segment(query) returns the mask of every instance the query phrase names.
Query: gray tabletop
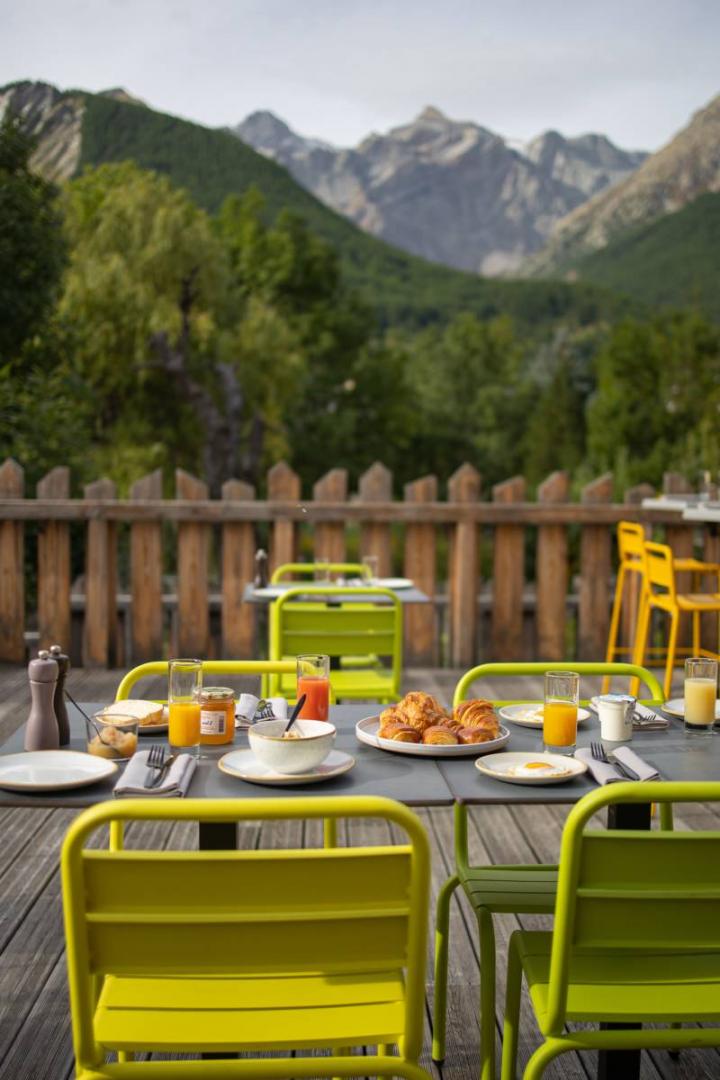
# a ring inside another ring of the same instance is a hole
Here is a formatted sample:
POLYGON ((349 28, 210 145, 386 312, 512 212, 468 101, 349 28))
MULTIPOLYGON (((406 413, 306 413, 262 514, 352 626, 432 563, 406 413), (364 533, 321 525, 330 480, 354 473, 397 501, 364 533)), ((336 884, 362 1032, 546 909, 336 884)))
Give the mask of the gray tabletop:
MULTIPOLYGON (((478 771, 472 758, 453 761, 439 761, 438 765, 456 801, 470 805, 507 803, 571 804, 598 786, 588 773, 558 785, 524 785, 504 783, 486 776, 478 771)), ((634 732, 630 748, 658 770, 661 779, 678 781, 720 780, 720 733, 709 736, 685 736, 682 720, 670 718, 670 728, 666 731, 634 732)), ((506 750, 542 752, 542 731, 507 723, 511 735, 506 750)), ((600 725, 593 713, 590 718, 578 727, 578 746, 588 747, 591 741, 600 739, 600 725)))
MULTIPOLYGON (((230 750, 247 746, 247 736, 239 731, 233 746, 205 747, 190 787, 189 796, 203 798, 257 798, 292 797, 300 794, 334 795, 377 795, 389 797, 411 806, 448 806, 453 804, 453 797, 435 759, 423 759, 385 752, 357 742, 354 729, 358 720, 373 713, 374 705, 355 705, 331 706, 330 718, 337 728, 336 748, 351 754, 356 763, 352 770, 335 779, 320 784, 278 787, 247 783, 221 772, 216 761, 230 750)), ((0 789, 0 806, 51 807, 86 807, 111 797, 116 777, 88 787, 66 791, 25 794, 0 789)), ((85 752, 86 744, 84 723, 74 708, 70 707, 71 745, 67 748, 85 752)), ((0 749, 1 754, 16 753, 23 750, 24 725, 0 749)), ((166 736, 141 736, 141 748, 156 742, 166 742, 166 736)), ((97 711, 104 706, 92 703, 83 705, 87 712, 97 711)))
MULTIPOLYGON (((287 581, 273 584, 264 589, 256 589, 252 583, 247 584, 244 589, 243 598, 244 602, 259 604, 269 604, 281 594, 290 590, 299 588, 304 584, 310 585, 315 588, 328 583, 318 582, 309 582, 287 581)), ((429 596, 413 585, 406 588, 390 589, 403 605, 414 603, 426 604, 431 602, 429 596)), ((343 602, 366 602, 367 598, 362 593, 355 596, 350 593, 342 597, 343 602)), ((382 580, 368 584, 380 587, 387 587, 382 580)), ((318 600, 318 596, 314 594, 313 599, 318 600)), ((349 588, 353 586, 343 586, 349 588)))

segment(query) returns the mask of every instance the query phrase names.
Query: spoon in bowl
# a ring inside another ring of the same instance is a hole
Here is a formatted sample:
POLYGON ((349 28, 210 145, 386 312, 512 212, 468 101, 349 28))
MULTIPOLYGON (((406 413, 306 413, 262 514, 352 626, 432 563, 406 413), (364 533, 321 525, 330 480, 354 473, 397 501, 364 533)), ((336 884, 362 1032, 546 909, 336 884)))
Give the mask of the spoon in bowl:
POLYGON ((287 734, 290 730, 298 715, 306 701, 306 694, 303 694, 297 702, 293 710, 289 721, 283 733, 283 735, 287 734))

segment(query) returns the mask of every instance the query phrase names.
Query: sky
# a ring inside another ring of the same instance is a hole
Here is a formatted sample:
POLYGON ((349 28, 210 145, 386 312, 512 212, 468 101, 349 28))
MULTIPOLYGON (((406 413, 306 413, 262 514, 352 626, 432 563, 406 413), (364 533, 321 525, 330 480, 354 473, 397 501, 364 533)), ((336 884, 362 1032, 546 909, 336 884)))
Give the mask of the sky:
POLYGON ((234 125, 255 109, 270 109, 301 133, 343 146, 353 145, 372 131, 383 131, 411 120, 429 103, 454 118, 475 121, 506 137, 525 140, 552 127, 569 136, 598 130, 623 147, 653 150, 664 144, 695 112, 720 91, 720 0, 291 0, 0 0, 0 84, 27 78, 95 91, 120 85, 155 108, 213 126, 234 125))

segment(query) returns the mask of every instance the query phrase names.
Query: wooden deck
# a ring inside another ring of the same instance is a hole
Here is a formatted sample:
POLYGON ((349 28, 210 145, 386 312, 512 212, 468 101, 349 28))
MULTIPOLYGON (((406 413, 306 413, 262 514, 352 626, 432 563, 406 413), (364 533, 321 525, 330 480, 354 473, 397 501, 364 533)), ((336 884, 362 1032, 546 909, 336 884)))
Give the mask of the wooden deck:
MULTIPOLYGON (((0 809, 0 1076, 5 1080, 69 1080, 73 1073, 57 863, 61 841, 74 812, 68 811, 0 809)), ((452 909, 447 1059, 441 1070, 430 1064, 430 1013, 433 991, 430 966, 427 990, 428 1026, 423 1063, 438 1080, 476 1080, 478 1073, 478 967, 474 918, 464 899, 452 909)), ((565 812, 562 808, 523 808, 487 807, 471 812, 470 849, 474 862, 554 861, 565 812)), ((677 1061, 664 1052, 643 1053, 641 1080, 719 1080, 720 1056, 716 1051, 684 1051, 677 1061)), ((0 736, 3 740, 27 716, 27 683, 24 668, 0 667, 0 736)), ((452 811, 443 809, 421 812, 433 845, 433 902, 439 886, 452 870, 452 811)), ((284 829, 248 826, 240 831, 242 844, 267 847, 298 843, 318 844, 318 830, 300 822, 284 829)), ((118 672, 72 671, 68 688, 77 700, 111 700, 118 681, 118 672)), ((195 831, 191 825, 139 827, 130 831, 128 842, 137 846, 162 845, 180 847, 195 846, 195 831)), ((516 926, 537 927, 549 924, 546 918, 501 916, 496 919, 499 952, 498 973, 499 1025, 504 992, 504 954, 508 936, 516 926)), ((449 702, 458 673, 446 670, 407 672, 406 688, 423 687, 449 702)), ((595 1074, 594 1054, 562 1056, 546 1073, 548 1079, 587 1080, 595 1074)), ((700 807, 691 809, 679 819, 678 827, 718 827, 718 816, 700 807)), ((537 1032, 526 1007, 522 1025, 521 1065, 538 1042, 537 1032)), ((351 828, 345 841, 388 840, 376 827, 351 828)), ((495 696, 512 696, 506 687, 486 687, 495 696)))

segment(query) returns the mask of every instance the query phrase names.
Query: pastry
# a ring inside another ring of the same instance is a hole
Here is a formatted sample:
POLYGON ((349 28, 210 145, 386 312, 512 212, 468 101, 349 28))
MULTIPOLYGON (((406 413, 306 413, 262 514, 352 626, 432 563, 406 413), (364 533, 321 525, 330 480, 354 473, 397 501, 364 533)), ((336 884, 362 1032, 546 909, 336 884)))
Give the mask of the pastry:
POLYGON ((422 738, 423 744, 432 745, 457 745, 459 740, 457 735, 449 727, 442 725, 434 725, 427 728, 424 732, 422 738))
POLYGON ((398 706, 390 706, 382 711, 379 715, 380 724, 383 725, 392 722, 397 722, 404 723, 404 721, 398 706))
POLYGON ((417 729, 409 725, 397 725, 391 736, 392 741, 419 743, 421 742, 421 734, 417 729))
POLYGON ((164 720, 162 703, 138 699, 127 699, 114 702, 103 709, 103 715, 128 716, 137 719, 141 727, 149 727, 163 724, 164 720))
POLYGON ((473 727, 477 726, 484 727, 498 731, 499 725, 491 703, 481 699, 459 703, 454 712, 454 716, 464 727, 473 727))
POLYGON ((401 720, 390 720, 384 723, 381 723, 377 733, 378 737, 391 739, 397 729, 406 729, 409 725, 404 724, 401 720))
POLYGON ((461 727, 455 732, 460 743, 465 745, 472 744, 477 744, 493 740, 495 737, 491 731, 478 727, 461 727))

